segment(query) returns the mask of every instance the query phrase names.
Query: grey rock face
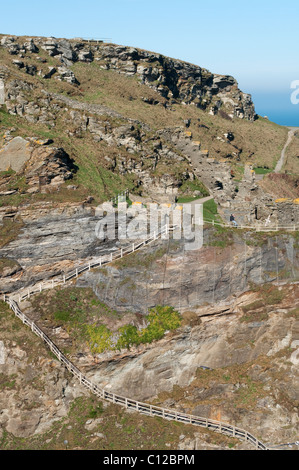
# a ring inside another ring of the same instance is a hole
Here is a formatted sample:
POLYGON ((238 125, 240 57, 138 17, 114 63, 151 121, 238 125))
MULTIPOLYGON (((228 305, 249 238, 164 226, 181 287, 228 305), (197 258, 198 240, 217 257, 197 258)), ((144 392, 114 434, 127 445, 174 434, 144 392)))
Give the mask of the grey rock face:
POLYGON ((24 47, 26 50, 27 51, 33 53, 38 53, 39 51, 38 47, 37 47, 32 38, 29 39, 29 40, 24 43, 24 47))
POLYGON ((95 54, 95 60, 103 61, 107 69, 112 69, 128 75, 138 75, 142 83, 144 83, 158 91, 165 98, 178 100, 187 104, 195 104, 202 108, 206 108, 212 104, 214 109, 216 110, 229 102, 232 116, 253 120, 257 117, 254 108, 250 95, 242 93, 238 88, 238 84, 234 78, 229 76, 214 75, 208 71, 198 66, 188 63, 168 58, 158 54, 149 53, 145 51, 110 45, 106 46, 99 47, 95 54), (219 102, 216 107, 213 104, 213 96, 219 94, 219 102))
POLYGON ((103 241, 97 238, 96 231, 96 225, 100 219, 91 207, 79 204, 67 205, 62 204, 56 208, 38 205, 34 208, 23 206, 15 215, 23 220, 24 225, 18 238, 12 242, 0 249, 0 257, 18 260, 22 270, 15 277, 2 279, 0 283, 0 290, 4 292, 13 291, 39 281, 70 270, 80 262, 84 264, 89 259, 95 258, 115 250, 115 241, 103 241))
POLYGON ((77 84, 79 83, 74 74, 72 71, 65 67, 59 67, 58 69, 59 77, 56 77, 60 80, 65 81, 71 84, 77 84))
MULTIPOLYGON (((35 356, 34 363, 25 349, 18 346, 12 341, 5 339, 2 343, 3 361, 0 362, 0 370, 1 376, 5 377, 8 383, 14 380, 13 392, 10 388, 5 387, 1 390, 0 403, 1 408, 0 429, 5 430, 17 437, 29 437, 36 433, 46 432, 53 424, 67 414, 71 401, 77 397, 84 395, 85 390, 70 377, 65 372, 57 361, 49 360, 44 350, 35 356), (37 388, 33 385, 37 378, 40 385, 37 388), (17 399, 19 394, 22 396, 21 400, 17 399)), ((2 329, 1 334, 6 336, 2 329)))
MULTIPOLYGON (((85 273, 78 281, 78 285, 84 287, 92 287, 97 296, 103 301, 121 311, 129 310, 146 314, 149 308, 159 304, 170 305, 182 311, 195 309, 206 303, 225 302, 232 296, 247 290, 251 283, 259 285, 276 279, 277 273, 280 280, 286 279, 296 279, 299 273, 298 250, 294 250, 293 236, 283 238, 275 238, 266 242, 260 247, 250 246, 243 240, 236 238, 234 244, 222 249, 215 246, 203 246, 200 250, 192 251, 185 251, 185 240, 171 241, 169 247, 166 242, 148 247, 145 255, 136 256, 135 265, 119 267, 117 265, 106 267, 105 272, 97 271, 85 273), (146 256, 150 256, 154 261, 147 260, 146 256), (287 248, 289 255, 284 255, 287 248), (275 246, 278 241, 278 252, 275 246)), ((209 233, 205 230, 204 241, 209 239, 209 233)))

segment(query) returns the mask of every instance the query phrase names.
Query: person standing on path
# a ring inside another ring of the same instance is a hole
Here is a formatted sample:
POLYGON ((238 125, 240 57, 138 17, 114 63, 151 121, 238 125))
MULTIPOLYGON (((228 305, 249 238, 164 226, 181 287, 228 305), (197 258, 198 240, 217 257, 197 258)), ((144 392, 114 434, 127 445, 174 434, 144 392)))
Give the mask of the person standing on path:
POLYGON ((232 222, 234 226, 237 226, 237 221, 236 223, 235 217, 232 213, 230 216, 230 222, 232 222))

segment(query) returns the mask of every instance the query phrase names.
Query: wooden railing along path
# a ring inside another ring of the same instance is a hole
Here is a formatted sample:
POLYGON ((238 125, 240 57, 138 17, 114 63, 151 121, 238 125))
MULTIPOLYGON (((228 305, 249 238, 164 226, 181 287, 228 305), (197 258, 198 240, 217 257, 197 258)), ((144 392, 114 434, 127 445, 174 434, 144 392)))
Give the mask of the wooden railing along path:
POLYGON ((226 228, 235 229, 240 229, 240 230, 244 229, 253 230, 257 232, 270 232, 285 231, 290 232, 299 230, 299 224, 294 223, 294 224, 286 226, 278 224, 271 224, 267 225, 264 223, 258 223, 255 225, 250 225, 242 224, 234 225, 227 223, 218 222, 213 220, 207 220, 203 219, 203 223, 226 228))
MULTIPOLYGON (((48 336, 30 319, 21 311, 17 303, 12 296, 4 296, 4 299, 8 304, 16 316, 47 344, 52 352, 63 365, 78 379, 80 383, 86 387, 94 394, 100 398, 148 416, 157 416, 166 419, 193 425, 200 426, 249 443, 256 449, 265 450, 270 449, 266 445, 250 433, 235 426, 222 422, 159 407, 128 398, 105 390, 90 381, 74 364, 70 362, 48 336)), ((151 243, 163 236, 163 234, 167 235, 168 231, 174 230, 174 227, 165 226, 159 232, 154 234, 145 240, 124 249, 122 248, 110 254, 91 262, 68 273, 49 282, 45 282, 29 287, 26 292, 18 295, 19 302, 23 301, 31 295, 56 286, 64 284, 86 271, 96 267, 100 267, 110 263, 115 260, 134 252, 151 243)))
POLYGON ((134 400, 105 390, 93 383, 85 376, 81 372, 75 365, 70 362, 53 342, 39 327, 22 312, 15 301, 7 299, 6 300, 10 307, 18 318, 46 343, 52 352, 78 380, 83 385, 99 398, 119 405, 147 416, 155 417, 157 416, 165 419, 206 428, 249 443, 253 445, 255 449, 264 450, 268 450, 268 447, 250 433, 244 430, 229 424, 173 410, 170 410, 134 400))
POLYGON ((32 295, 42 291, 46 289, 53 288, 57 286, 65 284, 66 282, 78 277, 81 274, 92 269, 93 268, 102 267, 114 261, 122 258, 125 256, 135 252, 155 241, 164 235, 167 236, 169 232, 174 230, 175 226, 166 225, 161 229, 154 233, 144 240, 138 242, 111 252, 109 255, 105 255, 93 260, 82 266, 79 266, 70 272, 57 276, 53 279, 41 282, 21 290, 11 295, 10 298, 17 298, 19 303, 32 295))

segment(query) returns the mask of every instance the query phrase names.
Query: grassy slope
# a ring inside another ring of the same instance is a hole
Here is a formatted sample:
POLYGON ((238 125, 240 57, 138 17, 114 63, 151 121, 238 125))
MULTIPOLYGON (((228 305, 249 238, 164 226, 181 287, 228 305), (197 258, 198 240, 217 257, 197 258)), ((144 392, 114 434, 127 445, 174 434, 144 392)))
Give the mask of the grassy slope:
MULTIPOLYGON (((254 152, 252 160, 256 165, 273 167, 278 158, 286 137, 286 129, 262 119, 252 123, 240 120, 228 121, 206 113, 193 107, 174 105, 172 110, 167 110, 162 106, 152 106, 142 102, 142 96, 152 97, 162 102, 161 97, 151 90, 137 83, 135 78, 125 77, 114 72, 98 70, 93 74, 85 73, 96 67, 76 63, 74 70, 81 83, 80 90, 67 84, 54 81, 47 81, 15 71, 18 76, 34 83, 39 82, 44 88, 48 87, 51 91, 69 94, 76 98, 89 102, 104 104, 114 108, 126 116, 142 120, 154 128, 181 125, 184 118, 191 118, 191 130, 195 139, 202 141, 202 148, 207 148, 217 155, 231 151, 231 146, 222 144, 215 140, 216 136, 223 136, 223 132, 232 131, 235 135, 234 144, 243 149, 241 161, 232 163, 239 166, 254 152), (199 127, 198 123, 203 124, 210 128, 199 127)), ((99 449, 177 448, 180 434, 193 437, 195 429, 183 425, 126 413, 118 407, 109 405, 106 409, 92 397, 78 399, 74 404, 68 416, 55 424, 47 433, 27 439, 18 439, 4 432, 0 444, 1 448, 10 449, 22 448, 27 449, 64 449, 63 442, 67 438, 70 448, 99 449), (91 433, 85 429, 86 420, 101 417, 102 421, 91 433), (95 432, 103 433, 107 438, 102 439, 95 435, 95 432)), ((1 110, 0 115, 0 137, 8 127, 15 127, 14 135, 33 136, 53 138, 55 146, 62 146, 74 159, 79 168, 78 174, 71 183, 80 185, 77 192, 62 190, 59 194, 30 196, 31 200, 50 199, 54 201, 80 200, 90 193, 101 200, 131 183, 104 169, 101 165, 101 160, 107 150, 103 145, 97 144, 86 136, 82 139, 71 138, 64 131, 63 120, 58 120, 57 129, 50 129, 46 126, 32 124, 19 117, 11 116, 1 110)), ((42 354, 34 350, 36 340, 32 333, 15 319, 6 320, 10 314, 1 303, 1 329, 9 340, 18 341, 23 345, 25 338, 31 354, 42 354)), ((218 381, 229 380, 222 374, 233 375, 234 369, 226 371, 210 372, 198 376, 199 385, 211 378, 218 381)), ((210 442, 224 441, 234 443, 224 437, 210 433, 210 442)), ((210 202, 205 208, 212 219, 217 215, 210 202)), ((18 195, 5 200, 16 205, 23 199, 18 195)), ((48 61, 47 65, 57 65, 55 60, 41 51, 39 55, 44 54, 48 61)), ((298 151, 290 146, 290 160, 298 151)), ((7 65, 11 63, 11 56, 6 56, 7 65)), ((245 365, 242 376, 246 377, 245 365)), ((91 305, 89 314, 95 306, 91 305)))
POLYGON ((297 133, 288 147, 286 151, 286 160, 283 169, 289 173, 296 175, 298 175, 299 173, 299 134, 297 133))
MULTIPOLYGON (((237 175, 242 175, 243 162, 250 160, 255 166, 265 166, 273 168, 284 145, 287 133, 287 129, 261 118, 254 123, 239 119, 229 120, 219 116, 213 116, 193 106, 174 104, 170 110, 162 106, 165 100, 156 92, 145 85, 139 83, 137 77, 128 77, 113 71, 102 70, 97 63, 86 64, 80 63, 74 64, 73 69, 80 82, 79 87, 52 79, 43 79, 39 76, 31 76, 12 65, 12 57, 4 49, 0 47, 0 62, 8 67, 14 76, 35 85, 31 99, 38 99, 42 88, 52 92, 65 94, 80 101, 102 104, 116 110, 126 117, 140 120, 155 130, 165 127, 181 126, 184 119, 191 119, 190 129, 194 139, 201 141, 201 149, 209 149, 210 155, 219 159, 226 157, 231 163, 237 175), (235 137, 231 144, 221 142, 215 137, 221 137, 228 132, 232 132, 235 137), (151 105, 143 101, 143 97, 153 99, 161 104, 151 105), (238 147, 237 154, 241 151, 239 159, 233 155, 236 150, 233 146, 238 147)), ((104 167, 104 155, 120 152, 120 148, 112 148, 103 143, 96 143, 87 132, 79 138, 67 135, 63 112, 58 115, 55 129, 41 124, 32 124, 21 118, 9 115, 1 108, 0 113, 0 138, 8 128, 16 128, 12 135, 35 136, 42 138, 53 138, 55 146, 62 146, 74 160, 79 170, 71 184, 79 185, 77 191, 62 191, 58 194, 25 196, 33 200, 73 201, 81 200, 90 194, 95 198, 97 203, 110 197, 126 187, 134 187, 134 180, 128 175, 123 178, 104 167)), ((28 65, 35 63, 46 72, 49 65, 58 66, 59 60, 49 56, 45 51, 40 50, 38 55, 48 62, 42 64, 36 62, 36 54, 26 55, 25 61, 28 65)), ((295 170, 297 147, 290 146, 288 162, 293 162, 290 169, 295 170)), ((19 194, 2 198, 2 204, 18 204, 20 200, 19 194)))
MULTIPOLYGON (((261 117, 253 123, 245 120, 235 119, 231 120, 218 116, 211 116, 206 112, 195 107, 178 104, 173 105, 171 111, 159 105, 151 105, 144 102, 141 97, 153 98, 161 103, 165 101, 160 95, 145 85, 139 83, 137 77, 126 77, 114 71, 102 70, 95 62, 89 65, 78 63, 73 66, 73 70, 80 82, 80 91, 77 98, 83 101, 96 103, 105 105, 117 110, 126 117, 134 118, 146 123, 154 129, 159 129, 165 127, 181 126, 184 119, 191 119, 190 129, 194 139, 200 141, 203 149, 209 149, 210 155, 221 158, 230 154, 236 150, 232 144, 242 149, 241 158, 241 164, 250 159, 255 166, 267 166, 272 169, 279 157, 287 136, 287 129, 261 117), (232 132, 236 138, 231 144, 220 142, 216 137, 223 137, 226 132, 232 132), (203 125, 207 127, 199 127, 203 125)), ((232 155, 231 162, 235 160, 232 155)))

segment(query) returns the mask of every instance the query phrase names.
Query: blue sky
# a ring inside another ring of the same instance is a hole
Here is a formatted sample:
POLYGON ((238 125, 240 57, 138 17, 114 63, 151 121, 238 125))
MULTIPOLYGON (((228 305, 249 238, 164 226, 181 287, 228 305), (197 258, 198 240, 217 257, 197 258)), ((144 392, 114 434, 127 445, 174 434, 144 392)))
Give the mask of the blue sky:
POLYGON ((89 0, 82 1, 74 0, 32 1, 14 0, 14 3, 3 2, 1 8, 0 33, 35 36, 111 38, 113 43, 139 47, 191 62, 206 68, 215 73, 232 75, 237 79, 241 90, 252 94, 259 113, 271 115, 271 112, 293 112, 296 120, 299 115, 299 105, 295 106, 290 103, 290 85, 292 81, 299 80, 299 62, 298 58, 299 44, 299 2, 292 0, 285 2, 274 0, 229 1, 219 0, 208 1, 196 0, 89 0), (277 109, 273 111, 273 103, 279 94, 277 109))

